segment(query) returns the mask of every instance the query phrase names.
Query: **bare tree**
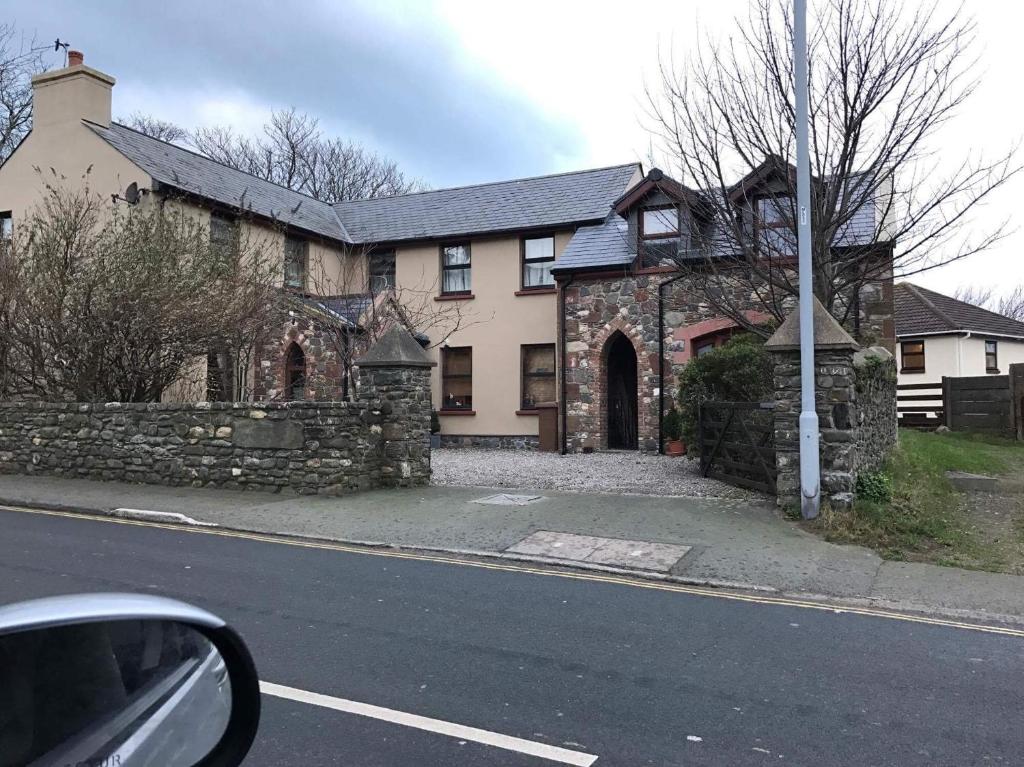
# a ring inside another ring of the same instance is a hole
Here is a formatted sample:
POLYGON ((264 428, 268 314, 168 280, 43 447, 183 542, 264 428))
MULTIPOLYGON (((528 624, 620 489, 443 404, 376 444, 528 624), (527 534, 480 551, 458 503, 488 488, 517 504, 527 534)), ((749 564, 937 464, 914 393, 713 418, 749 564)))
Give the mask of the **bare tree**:
POLYGON ((274 111, 261 136, 247 138, 226 127, 200 128, 191 133, 190 142, 200 153, 226 165, 327 202, 392 196, 422 189, 421 181, 406 178, 395 162, 369 151, 353 142, 324 136, 316 119, 292 109, 274 111))
POLYGON ((45 69, 44 51, 51 46, 39 46, 34 39, 27 39, 19 33, 13 25, 4 23, 0 27, 0 162, 4 161, 14 150, 30 129, 32 99, 31 76, 45 69))
POLYGON ((494 313, 482 316, 459 301, 435 301, 438 291, 438 276, 424 273, 408 280, 408 284, 396 285, 393 276, 371 275, 371 259, 394 259, 393 251, 380 251, 371 246, 353 246, 327 262, 313 264, 308 278, 313 295, 293 300, 293 306, 308 319, 315 322, 339 360, 343 377, 343 387, 350 397, 354 395, 353 369, 355 361, 396 323, 402 325, 427 348, 442 346, 457 332, 493 319, 494 313))
MULTIPOLYGON (((906 5, 890 0, 821 0, 808 42, 812 249, 815 295, 843 321, 855 310, 861 289, 870 283, 925 271, 981 252, 1006 235, 1006 225, 974 237, 968 230, 972 212, 1020 171, 1013 148, 991 156, 952 157, 936 145, 939 129, 952 119, 974 91, 974 25, 959 9, 944 14, 935 3, 906 5)), ((793 263, 796 247, 795 111, 792 22, 788 0, 752 0, 749 18, 737 21, 737 31, 725 40, 704 42, 685 62, 663 57, 659 89, 647 91, 654 131, 671 168, 688 188, 696 226, 675 260, 679 268, 694 276, 701 298, 744 327, 763 335, 771 332, 749 320, 744 312, 751 297, 779 322, 799 293, 793 263)))
POLYGON ((955 298, 989 310, 1013 319, 1024 322, 1024 286, 1018 285, 1010 292, 999 296, 992 287, 970 286, 960 286, 954 293, 955 298))
POLYGON ((0 267, 0 335, 5 339, 0 372, 4 397, 80 401, 156 401, 213 348, 229 346, 248 316, 268 318, 274 290, 260 264, 280 261, 251 249, 226 249, 210 241, 209 230, 183 207, 148 200, 135 206, 115 205, 89 188, 87 175, 78 183, 69 185, 52 171, 53 179, 44 179, 44 199, 4 247, 0 267))
POLYGON ((175 123, 138 112, 134 112, 127 118, 119 118, 119 122, 144 134, 163 141, 172 143, 187 144, 190 136, 188 131, 175 123))

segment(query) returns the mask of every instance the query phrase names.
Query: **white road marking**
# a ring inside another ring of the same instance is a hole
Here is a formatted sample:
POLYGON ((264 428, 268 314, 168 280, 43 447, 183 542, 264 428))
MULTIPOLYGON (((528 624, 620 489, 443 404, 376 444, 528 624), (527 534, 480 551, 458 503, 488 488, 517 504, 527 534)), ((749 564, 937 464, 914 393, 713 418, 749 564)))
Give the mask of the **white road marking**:
POLYGON ((466 726, 377 706, 325 695, 263 681, 259 684, 262 692, 268 695, 388 722, 529 755, 576 767, 589 767, 597 761, 597 756, 466 726))

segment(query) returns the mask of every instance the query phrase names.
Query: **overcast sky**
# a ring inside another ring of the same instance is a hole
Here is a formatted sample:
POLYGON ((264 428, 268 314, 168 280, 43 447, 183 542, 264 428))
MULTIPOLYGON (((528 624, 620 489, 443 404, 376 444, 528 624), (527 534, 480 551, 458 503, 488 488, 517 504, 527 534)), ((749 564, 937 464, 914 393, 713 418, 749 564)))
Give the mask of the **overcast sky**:
MULTIPOLYGON (((312 0, 299 3, 222 0, 177 0, 167 3, 22 1, 5 6, 18 25, 46 41, 59 37, 86 53, 86 63, 115 76, 114 117, 140 111, 187 126, 229 124, 244 132, 257 131, 273 108, 291 106, 318 116, 327 132, 351 138, 398 161, 408 173, 438 187, 646 160, 651 142, 642 120, 644 82, 655 82, 659 46, 685 52, 701 34, 727 34, 735 16, 745 14, 746 0, 682 0, 638 3, 550 0, 501 4, 476 0, 441 0, 404 3, 312 0)), ((978 23, 983 84, 958 119, 945 129, 941 149, 953 159, 974 148, 1001 149, 1020 139, 1024 131, 1019 30, 1024 14, 1017 4, 971 0, 965 4, 978 23)), ((920 284, 950 293, 962 282, 1006 289, 1024 281, 1024 231, 1019 231, 988 254, 913 279, 920 284)), ((1016 214, 1024 182, 1016 181, 982 212, 976 223, 980 231, 1016 214)))

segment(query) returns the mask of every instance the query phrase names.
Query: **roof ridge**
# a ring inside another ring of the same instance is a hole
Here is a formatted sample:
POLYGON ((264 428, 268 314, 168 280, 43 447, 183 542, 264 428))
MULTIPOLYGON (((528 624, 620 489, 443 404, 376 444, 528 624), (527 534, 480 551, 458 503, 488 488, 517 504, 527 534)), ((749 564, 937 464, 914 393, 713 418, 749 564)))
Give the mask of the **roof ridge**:
MULTIPOLYGON (((144 132, 111 119, 111 124, 119 127, 151 140, 171 147, 235 172, 242 174, 262 183, 265 183, 309 199, 333 209, 334 203, 329 203, 304 192, 292 188, 274 181, 262 178, 246 171, 239 169, 194 150, 165 140, 154 137, 144 132)), ((100 128, 109 127, 81 117, 82 122, 100 128)))
POLYGON ((562 177, 572 175, 579 175, 635 166, 641 166, 640 162, 635 161, 627 163, 549 174, 545 174, 472 184, 468 184, 425 190, 381 198, 364 198, 347 200, 331 203, 332 207, 356 203, 375 202, 385 199, 391 200, 429 194, 485 187, 520 182, 562 177))
POLYGON ((959 330, 958 323, 954 322, 950 317, 936 307, 932 301, 921 293, 923 289, 918 286, 908 282, 903 282, 898 285, 903 286, 929 310, 942 321, 946 323, 951 330, 959 330))
POLYGON ((938 296, 946 300, 953 301, 969 308, 974 311, 979 311, 996 318, 1018 324, 1024 329, 1024 322, 979 305, 951 296, 946 295, 929 289, 918 286, 913 286, 919 291, 938 296))

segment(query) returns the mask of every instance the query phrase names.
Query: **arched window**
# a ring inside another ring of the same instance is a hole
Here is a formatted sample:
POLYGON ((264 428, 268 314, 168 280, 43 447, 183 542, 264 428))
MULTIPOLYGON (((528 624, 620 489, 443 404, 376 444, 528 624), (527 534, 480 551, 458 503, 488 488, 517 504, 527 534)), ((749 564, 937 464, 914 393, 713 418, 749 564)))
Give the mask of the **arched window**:
POLYGON ((285 399, 293 401, 305 399, 306 373, 305 355, 298 343, 292 342, 288 348, 285 361, 285 399))

